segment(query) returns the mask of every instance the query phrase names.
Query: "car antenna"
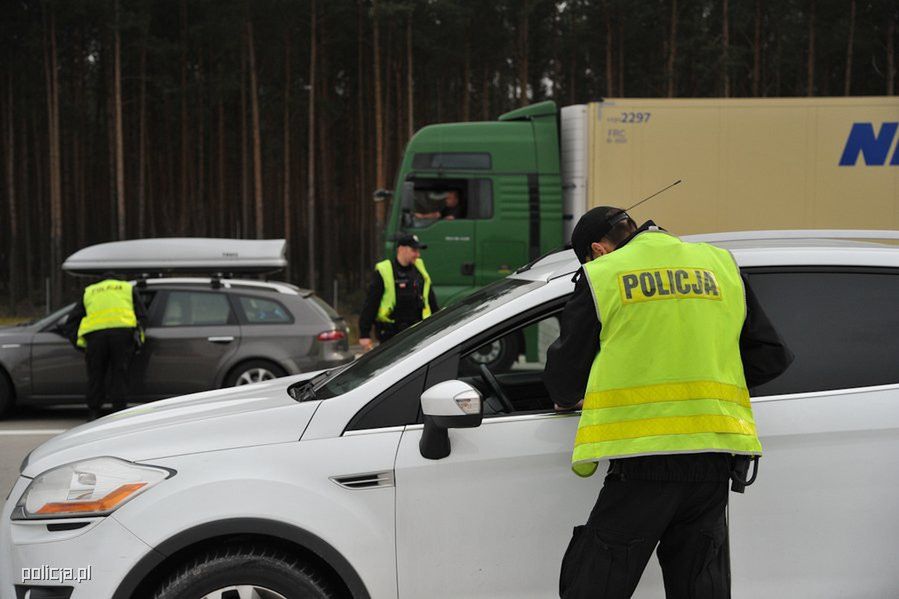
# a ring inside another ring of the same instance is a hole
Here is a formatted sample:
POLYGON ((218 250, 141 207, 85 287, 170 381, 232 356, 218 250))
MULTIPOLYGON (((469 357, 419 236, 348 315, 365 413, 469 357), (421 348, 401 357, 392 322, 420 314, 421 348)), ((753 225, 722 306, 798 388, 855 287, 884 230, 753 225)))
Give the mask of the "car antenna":
POLYGON ((673 187, 681 183, 683 179, 679 179, 674 182, 660 190, 645 198, 641 200, 635 204, 623 210, 623 212, 627 212, 653 198, 673 187))

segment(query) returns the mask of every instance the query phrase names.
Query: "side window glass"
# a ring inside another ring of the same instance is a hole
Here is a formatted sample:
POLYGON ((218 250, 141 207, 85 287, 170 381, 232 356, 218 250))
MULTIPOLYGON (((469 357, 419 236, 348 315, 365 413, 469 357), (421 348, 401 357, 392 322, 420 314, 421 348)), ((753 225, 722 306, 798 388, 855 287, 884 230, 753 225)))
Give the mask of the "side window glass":
POLYGON ((220 293, 173 291, 169 293, 161 322, 162 326, 212 326, 229 324, 231 320, 231 311, 227 297, 220 293))
POLYGON ((559 322, 560 312, 554 312, 491 341, 463 355, 459 362, 458 377, 479 389, 485 399, 485 416, 548 411, 553 410, 553 404, 543 383, 543 375, 546 365, 546 356, 548 348, 558 337, 560 329, 559 322))
POLYGON ((268 324, 289 323, 293 320, 290 314, 284 306, 278 302, 271 300, 256 297, 238 296, 238 303, 245 320, 250 324, 268 324))
POLYGON ((853 272, 781 272, 755 273, 749 272, 751 286, 769 319, 795 356, 795 361, 782 376, 752 390, 755 396, 821 391, 899 383, 899 335, 895 335, 899 327, 899 273, 853 272))
POLYGON ((416 179, 404 190, 403 208, 411 217, 410 227, 423 228, 440 221, 488 219, 493 217, 492 182, 488 179, 416 179))

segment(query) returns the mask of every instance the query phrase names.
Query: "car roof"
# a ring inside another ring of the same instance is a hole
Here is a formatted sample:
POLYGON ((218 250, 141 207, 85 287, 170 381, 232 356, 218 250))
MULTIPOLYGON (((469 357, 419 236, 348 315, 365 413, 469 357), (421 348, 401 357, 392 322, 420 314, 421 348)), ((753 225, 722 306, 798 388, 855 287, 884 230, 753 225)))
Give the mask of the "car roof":
POLYGON ((147 288, 180 286, 191 287, 213 288, 214 284, 226 289, 239 289, 244 288, 271 291, 288 295, 295 295, 307 297, 315 292, 284 282, 251 280, 245 279, 231 279, 227 278, 219 279, 208 277, 161 277, 159 278, 146 279, 141 282, 146 284, 147 288))
MULTIPOLYGON (((732 252, 740 267, 787 266, 850 266, 873 267, 899 267, 899 245, 864 240, 899 241, 899 231, 867 230, 784 230, 780 231, 745 231, 683 236, 682 240, 690 242, 707 242, 732 252)), ((572 249, 562 249, 547 255, 512 275, 516 278, 547 281, 574 273, 580 266, 572 249)))

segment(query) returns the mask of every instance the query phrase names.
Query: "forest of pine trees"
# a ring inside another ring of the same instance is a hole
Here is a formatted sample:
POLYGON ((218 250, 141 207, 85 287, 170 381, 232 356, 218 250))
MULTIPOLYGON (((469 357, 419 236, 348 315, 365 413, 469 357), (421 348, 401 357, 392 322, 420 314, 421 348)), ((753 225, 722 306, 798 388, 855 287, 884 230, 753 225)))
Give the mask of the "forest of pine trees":
POLYGON ((53 306, 71 298, 80 282, 60 274, 59 265, 68 254, 87 245, 119 239, 162 236, 287 237, 291 269, 281 277, 331 298, 332 283, 339 280, 341 294, 363 287, 380 248, 374 189, 390 187, 405 144, 415 130, 434 122, 492 119, 511 108, 550 98, 563 105, 610 97, 688 97, 890 95, 895 94, 898 5, 895 0, 496 0, 77 0, 6 0, 0 25, 0 312, 21 313, 42 309, 47 281, 53 306))

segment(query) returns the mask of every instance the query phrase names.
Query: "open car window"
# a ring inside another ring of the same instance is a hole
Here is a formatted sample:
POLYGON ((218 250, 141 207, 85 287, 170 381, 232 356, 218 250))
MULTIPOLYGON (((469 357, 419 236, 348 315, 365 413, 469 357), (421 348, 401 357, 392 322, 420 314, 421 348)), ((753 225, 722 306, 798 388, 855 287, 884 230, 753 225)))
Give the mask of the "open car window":
POLYGON ((337 396, 350 391, 389 368, 397 362, 421 350, 437 339, 507 302, 523 295, 545 283, 541 281, 529 281, 507 278, 496 282, 481 289, 408 329, 382 344, 333 376, 323 380, 315 390, 316 399, 325 399, 337 396))
POLYGON ((547 352, 550 346, 559 337, 561 306, 558 308, 529 321, 497 338, 489 340, 461 357, 457 377, 478 389, 484 398, 484 417, 553 411, 554 407, 543 381, 547 352))

